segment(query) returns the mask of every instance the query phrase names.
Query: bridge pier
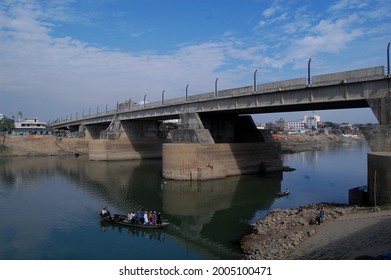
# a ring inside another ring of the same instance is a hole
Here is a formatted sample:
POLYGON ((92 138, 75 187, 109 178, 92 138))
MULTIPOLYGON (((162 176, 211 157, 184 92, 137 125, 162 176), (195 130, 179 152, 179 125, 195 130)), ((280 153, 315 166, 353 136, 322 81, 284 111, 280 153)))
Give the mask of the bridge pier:
MULTIPOLYGON (((139 121, 127 121, 119 122, 113 126, 113 129, 108 129, 107 125, 105 130, 99 129, 99 136, 98 140, 96 132, 93 138, 90 133, 86 133, 86 135, 89 139, 89 160, 105 160, 109 161, 116 160, 131 160, 140 159, 161 158, 162 154, 162 143, 158 138, 158 123, 154 121, 139 121)), ((96 128, 90 128, 86 131, 97 131, 96 128)))
POLYGON ((390 80, 388 78, 388 91, 385 97, 376 99, 368 100, 369 105, 377 118, 380 124, 368 127, 363 130, 364 135, 371 149, 371 153, 368 153, 367 162, 367 174, 368 196, 369 202, 371 205, 391 203, 391 103, 390 80))
POLYGON ((222 178, 229 176, 254 173, 262 171, 282 171, 281 148, 280 143, 274 142, 271 137, 267 137, 266 134, 262 135, 256 128, 251 118, 227 114, 200 115, 196 113, 181 115, 182 128, 171 132, 171 137, 172 143, 167 143, 163 144, 162 160, 163 172, 163 177, 168 179, 181 180, 206 180, 222 178))

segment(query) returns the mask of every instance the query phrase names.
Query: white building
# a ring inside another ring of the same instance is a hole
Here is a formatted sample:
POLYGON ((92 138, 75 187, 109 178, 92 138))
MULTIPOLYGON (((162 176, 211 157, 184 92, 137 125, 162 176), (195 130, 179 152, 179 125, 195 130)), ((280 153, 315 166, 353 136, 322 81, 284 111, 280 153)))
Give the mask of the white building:
POLYGON ((313 129, 311 128, 317 129, 317 126, 320 121, 320 116, 316 115, 305 115, 303 119, 303 121, 306 125, 308 129, 313 129))
POLYGON ((12 132, 13 135, 28 135, 33 134, 44 135, 48 135, 53 134, 53 131, 49 130, 46 129, 46 122, 39 121, 37 118, 26 119, 23 121, 20 120, 20 117, 19 121, 14 123, 14 128, 12 132))
POLYGON ((0 114, 0 120, 3 120, 4 117, 3 114, 0 114))
POLYGON ((284 124, 284 130, 300 130, 304 129, 304 124, 303 120, 300 120, 296 121, 286 121, 284 124))

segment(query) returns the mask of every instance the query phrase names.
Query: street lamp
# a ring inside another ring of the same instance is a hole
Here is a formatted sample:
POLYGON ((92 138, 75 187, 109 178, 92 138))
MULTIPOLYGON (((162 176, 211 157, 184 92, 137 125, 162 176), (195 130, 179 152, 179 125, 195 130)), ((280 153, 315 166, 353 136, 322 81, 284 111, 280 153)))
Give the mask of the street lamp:
POLYGON ((387 70, 388 68, 387 72, 389 78, 390 76, 390 44, 391 44, 389 41, 387 48, 387 70))
POLYGON ((254 93, 256 94, 257 92, 256 78, 257 68, 254 72, 253 81, 254 81, 253 88, 254 93))
POLYGON ((309 77, 311 77, 310 73, 310 69, 311 59, 311 57, 308 62, 308 84, 310 87, 311 83, 311 78, 309 77))
POLYGON ((217 90, 217 86, 218 78, 216 78, 215 83, 215 93, 214 94, 216 98, 218 94, 217 90))
POLYGON ((189 84, 187 84, 186 89, 186 103, 188 99, 188 90, 189 84))

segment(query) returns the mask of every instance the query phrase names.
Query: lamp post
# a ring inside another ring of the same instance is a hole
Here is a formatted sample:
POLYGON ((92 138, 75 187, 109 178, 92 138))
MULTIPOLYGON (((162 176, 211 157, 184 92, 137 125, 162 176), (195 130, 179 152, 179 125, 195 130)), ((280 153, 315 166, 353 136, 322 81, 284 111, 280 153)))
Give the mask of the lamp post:
POLYGON ((163 106, 164 104, 164 96, 165 90, 163 90, 162 93, 162 102, 161 102, 163 106))
POLYGON ((186 94, 186 98, 185 96, 186 99, 186 103, 188 99, 188 90, 189 84, 186 85, 186 91, 185 89, 186 94))
POLYGON ((387 72, 389 78, 390 76, 390 44, 391 44, 389 41, 387 48, 387 72))
POLYGON ((256 95, 257 91, 256 78, 257 68, 254 72, 253 79, 254 83, 253 84, 253 90, 256 95))
POLYGON ((214 96, 217 97, 218 95, 217 86, 218 78, 216 78, 215 83, 215 91, 214 96))
POLYGON ((143 105, 145 109, 146 99, 147 93, 146 95, 145 93, 144 98, 144 104, 143 105))
POLYGON ((307 66, 308 70, 308 86, 312 85, 311 84, 311 75, 310 71, 311 57, 308 62, 308 68, 307 66))

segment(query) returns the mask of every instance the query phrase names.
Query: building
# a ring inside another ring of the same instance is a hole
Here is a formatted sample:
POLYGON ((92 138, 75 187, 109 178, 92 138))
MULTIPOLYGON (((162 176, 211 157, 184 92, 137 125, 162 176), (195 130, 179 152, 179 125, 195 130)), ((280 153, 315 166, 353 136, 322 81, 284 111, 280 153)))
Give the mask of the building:
POLYGON ((320 116, 316 115, 305 115, 303 119, 303 121, 308 129, 317 129, 318 124, 320 121, 320 116))
POLYGON ((299 120, 297 121, 286 121, 284 124, 284 130, 303 130, 305 127, 303 120, 299 120))
POLYGON ((39 121, 37 118, 25 119, 25 121, 21 121, 21 118, 19 118, 19 121, 14 123, 14 128, 12 132, 12 135, 50 135, 54 134, 52 130, 48 130, 46 124, 46 122, 39 121))

